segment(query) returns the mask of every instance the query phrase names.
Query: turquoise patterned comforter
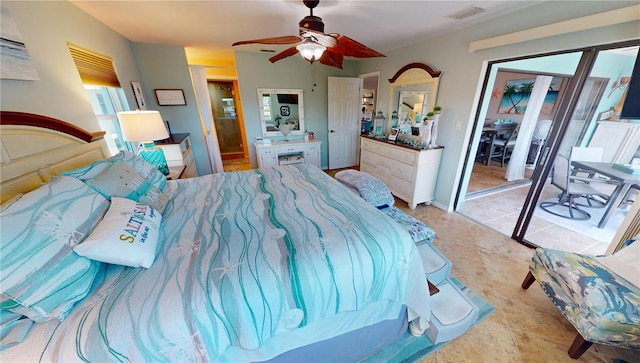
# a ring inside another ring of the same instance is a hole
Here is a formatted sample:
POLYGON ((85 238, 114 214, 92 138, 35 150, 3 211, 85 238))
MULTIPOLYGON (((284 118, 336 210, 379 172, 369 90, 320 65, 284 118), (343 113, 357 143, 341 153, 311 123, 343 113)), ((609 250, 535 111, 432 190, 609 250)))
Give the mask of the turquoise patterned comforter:
POLYGON ((104 270, 104 282, 63 321, 38 324, 26 342, 2 352, 5 359, 30 357, 61 361, 229 361, 269 359, 287 350, 397 316, 403 303, 415 314, 430 318, 429 296, 420 259, 409 233, 387 216, 354 195, 318 168, 292 165, 278 168, 211 175, 171 182, 165 190, 173 196, 163 214, 160 248, 156 261, 148 270, 109 265, 104 270))

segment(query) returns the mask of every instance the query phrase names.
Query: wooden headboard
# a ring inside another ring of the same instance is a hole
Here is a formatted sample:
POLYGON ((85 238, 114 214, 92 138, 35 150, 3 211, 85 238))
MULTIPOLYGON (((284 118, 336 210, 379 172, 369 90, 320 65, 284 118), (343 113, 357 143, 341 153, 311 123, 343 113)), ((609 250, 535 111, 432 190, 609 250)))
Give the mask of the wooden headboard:
POLYGON ((110 156, 109 152, 103 139, 105 132, 90 133, 71 124, 60 120, 40 115, 18 112, 0 111, 0 202, 4 202, 18 194, 30 191, 49 181, 51 177, 63 171, 75 168, 110 156))

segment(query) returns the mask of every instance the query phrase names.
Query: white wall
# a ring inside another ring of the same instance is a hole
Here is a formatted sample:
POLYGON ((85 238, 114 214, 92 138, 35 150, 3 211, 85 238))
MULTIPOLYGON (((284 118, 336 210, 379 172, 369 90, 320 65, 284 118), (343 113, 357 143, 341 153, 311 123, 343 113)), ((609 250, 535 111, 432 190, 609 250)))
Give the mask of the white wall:
POLYGON ((1 6, 8 9, 25 43, 33 64, 41 80, 31 81, 0 79, 2 110, 27 112, 39 114, 61 119, 92 132, 101 131, 80 78, 67 46, 67 41, 113 58, 116 70, 121 84, 127 95, 129 105, 135 108, 136 103, 128 81, 141 79, 132 51, 130 41, 66 1, 49 2, 45 1, 2 1, 1 6))
POLYGON ((212 173, 204 133, 197 106, 195 94, 184 49, 182 46, 159 44, 154 44, 134 42, 132 46, 142 75, 142 86, 148 96, 146 100, 149 109, 158 110, 165 121, 169 121, 172 133, 189 133, 198 176, 212 173), (172 106, 159 106, 155 94, 154 89, 180 89, 184 91, 186 105, 172 106))
POLYGON ((640 25, 638 21, 530 41, 478 51, 474 53, 467 52, 470 42, 560 21, 636 4, 636 2, 555 1, 541 4, 465 29, 408 46, 387 53, 387 58, 361 60, 358 64, 358 72, 363 73, 381 70, 380 99, 382 110, 387 110, 389 83, 385 81, 404 65, 414 62, 424 63, 436 70, 442 71, 439 88, 437 103, 443 107, 443 113, 440 120, 438 143, 445 146, 436 188, 436 199, 434 204, 448 210, 452 210, 472 127, 485 65, 487 61, 575 48, 636 38, 640 37, 640 25))

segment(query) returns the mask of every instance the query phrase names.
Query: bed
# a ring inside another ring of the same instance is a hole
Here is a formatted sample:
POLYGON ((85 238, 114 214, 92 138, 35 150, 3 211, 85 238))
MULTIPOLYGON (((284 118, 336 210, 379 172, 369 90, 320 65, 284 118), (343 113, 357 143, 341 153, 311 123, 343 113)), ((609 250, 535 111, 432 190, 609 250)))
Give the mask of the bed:
POLYGON ((100 133, 88 133, 62 121, 42 116, 4 111, 1 116, 2 267, 0 304, 2 316, 2 358, 7 361, 229 361, 354 361, 370 355, 405 334, 408 320, 431 317, 429 294, 420 257, 409 233, 393 220, 362 200, 317 168, 300 165, 201 176, 197 178, 165 181, 129 152, 109 157, 100 133), (107 219, 126 213, 114 210, 122 204, 132 203, 147 214, 128 213, 126 217, 144 227, 135 231, 158 244, 134 243, 123 245, 104 244, 107 219), (144 177, 145 192, 124 197, 113 185, 114 172, 120 179, 144 177), (127 249, 133 245, 145 247, 143 252, 127 249), (96 250, 83 248, 98 240, 96 250))

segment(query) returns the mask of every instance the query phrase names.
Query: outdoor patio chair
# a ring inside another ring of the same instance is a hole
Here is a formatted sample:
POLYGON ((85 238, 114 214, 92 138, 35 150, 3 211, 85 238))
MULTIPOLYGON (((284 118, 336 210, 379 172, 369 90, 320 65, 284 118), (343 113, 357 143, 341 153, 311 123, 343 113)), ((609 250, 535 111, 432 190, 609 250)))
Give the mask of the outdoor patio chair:
POLYGON ((609 197, 608 193, 599 190, 593 187, 592 183, 597 182, 606 182, 597 179, 572 175, 571 160, 565 156, 557 155, 554 163, 551 183, 560 189, 561 191, 557 201, 548 201, 540 203, 540 208, 547 212, 563 218, 578 220, 587 220, 592 217, 588 212, 580 207, 584 205, 577 204, 576 200, 583 197, 590 198, 594 196, 599 196, 605 199, 609 197))

